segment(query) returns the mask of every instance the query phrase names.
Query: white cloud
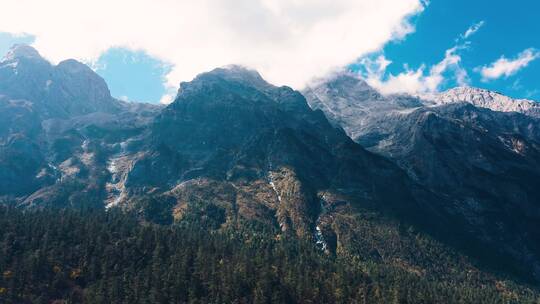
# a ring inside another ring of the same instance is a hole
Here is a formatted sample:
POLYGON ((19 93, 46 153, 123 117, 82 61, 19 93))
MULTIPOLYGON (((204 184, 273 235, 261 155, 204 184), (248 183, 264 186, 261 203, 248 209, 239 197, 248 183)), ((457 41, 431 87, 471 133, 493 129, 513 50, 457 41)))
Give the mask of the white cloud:
POLYGON ((401 38, 414 30, 407 17, 421 12, 426 4, 424 0, 201 0, 194 1, 182 0, 50 0, 3 0, 0 12, 0 31, 12 33, 27 33, 36 36, 34 46, 45 56, 54 62, 73 57, 92 63, 110 47, 123 47, 133 50, 142 50, 155 57, 173 65, 173 70, 167 76, 168 86, 176 88, 180 81, 190 80, 198 73, 232 63, 245 65, 256 69, 271 82, 300 88, 313 77, 326 74, 337 67, 349 64, 361 56, 378 50, 388 41, 401 38))
POLYGON ((445 57, 438 63, 428 68, 426 65, 421 65, 418 69, 414 70, 405 65, 404 72, 395 75, 391 74, 387 75, 386 68, 391 62, 382 55, 375 60, 367 58, 362 59, 359 63, 364 67, 367 72, 363 75, 368 83, 384 94, 406 93, 413 94, 433 93, 438 92, 445 83, 452 80, 460 86, 468 86, 470 82, 469 76, 467 71, 462 65, 462 58, 460 54, 462 50, 468 49, 471 43, 467 40, 485 25, 485 20, 471 25, 465 32, 457 37, 455 41, 456 45, 445 51, 445 57))
POLYGON ((460 36, 464 39, 466 39, 475 34, 485 23, 484 21, 481 21, 477 23, 468 28, 468 30, 463 34, 460 36))
POLYGON ((390 74, 385 78, 386 67, 391 63, 383 55, 379 56, 375 61, 368 59, 363 59, 360 63, 367 69, 366 82, 384 94, 405 93, 414 94, 436 92, 445 81, 444 74, 449 71, 454 73, 455 80, 460 85, 467 85, 468 81, 468 75, 465 69, 461 67, 461 57, 458 52, 467 46, 456 46, 445 51, 445 57, 439 62, 428 69, 423 65, 416 70, 412 70, 405 66, 405 71, 397 75, 390 74))
POLYGON ((433 93, 438 91, 448 79, 448 72, 452 73, 451 78, 460 86, 465 86, 469 85, 470 79, 467 71, 461 64, 462 58, 459 51, 469 48, 470 43, 467 39, 476 33, 485 23, 483 20, 470 26, 465 33, 461 34, 456 40, 457 45, 445 51, 445 57, 439 62, 429 68, 422 64, 417 70, 411 70, 406 64, 403 72, 396 75, 390 74, 386 76, 386 68, 391 62, 382 55, 375 60, 367 58, 362 59, 359 63, 364 67, 367 72, 364 76, 369 84, 377 89, 383 94, 390 94, 403 93, 414 94, 433 93))
POLYGON ((499 59, 487 66, 480 67, 476 69, 482 76, 483 81, 487 81, 497 79, 503 77, 508 77, 513 75, 523 68, 527 67, 529 63, 536 59, 540 58, 540 52, 534 49, 530 48, 525 50, 518 54, 518 56, 513 59, 508 59, 503 56, 502 55, 499 59))
POLYGON ((172 90, 171 88, 168 92, 162 96, 159 102, 162 104, 168 104, 174 101, 175 97, 176 97, 175 93, 171 92, 172 90))

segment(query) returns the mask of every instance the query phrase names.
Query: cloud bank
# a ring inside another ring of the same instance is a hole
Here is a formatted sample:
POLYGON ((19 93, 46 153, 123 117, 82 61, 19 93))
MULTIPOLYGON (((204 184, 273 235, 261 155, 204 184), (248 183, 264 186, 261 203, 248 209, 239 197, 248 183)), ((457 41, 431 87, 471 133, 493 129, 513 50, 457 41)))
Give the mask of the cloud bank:
POLYGON ((50 0, 3 0, 0 12, 0 32, 31 34, 36 37, 34 45, 46 57, 54 62, 73 57, 88 62, 96 61, 102 53, 113 47, 120 47, 144 52, 174 66, 166 78, 170 87, 176 87, 180 81, 191 80, 196 74, 216 67, 234 63, 248 66, 257 69, 270 81, 276 84, 285 84, 300 88, 314 77, 322 75, 354 61, 362 55, 379 50, 388 41, 401 38, 413 30, 409 17, 422 11, 426 0, 200 0, 196 1, 178 0, 50 0))
POLYGON ((480 67, 476 69, 482 76, 482 81, 488 81, 498 79, 502 77, 507 77, 511 76, 515 74, 520 70, 528 66, 530 62, 540 58, 540 51, 530 48, 525 50, 520 53, 513 59, 508 59, 503 56, 502 55, 499 59, 487 66, 480 67))

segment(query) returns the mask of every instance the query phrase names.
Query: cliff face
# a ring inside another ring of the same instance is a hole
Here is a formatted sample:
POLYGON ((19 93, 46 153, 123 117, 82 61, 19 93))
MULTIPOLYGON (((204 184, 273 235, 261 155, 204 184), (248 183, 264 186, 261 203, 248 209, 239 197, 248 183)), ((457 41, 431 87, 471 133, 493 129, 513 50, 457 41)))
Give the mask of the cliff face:
POLYGON ((158 116, 152 125, 145 152, 139 155, 126 176, 127 191, 134 194, 150 189, 152 193, 162 193, 176 198, 175 215, 180 218, 189 202, 198 199, 202 201, 215 199, 226 210, 227 218, 232 219, 238 216, 277 225, 284 231, 292 231, 300 237, 313 238, 316 234, 317 219, 322 213, 322 205, 338 203, 354 207, 412 205, 417 202, 408 186, 409 179, 400 169, 384 159, 372 154, 350 140, 342 130, 333 127, 320 111, 312 111, 301 94, 286 87, 275 87, 267 83, 255 72, 238 67, 230 67, 199 75, 194 81, 182 84, 178 98, 158 116), (340 202, 325 202, 321 196, 325 193, 347 198, 340 202))
POLYGON ((325 82, 319 83, 309 88, 304 92, 311 106, 322 110, 337 125, 341 125, 354 140, 374 153, 387 157, 407 172, 410 178, 431 191, 448 199, 449 203, 436 208, 454 216, 455 224, 475 235, 480 244, 489 244, 495 251, 508 253, 525 264, 529 264, 536 276, 540 275, 540 235, 532 231, 538 231, 540 220, 540 193, 537 186, 540 175, 540 121, 538 117, 538 104, 531 101, 515 100, 487 90, 468 88, 457 88, 438 94, 417 97, 404 95, 380 96, 363 81, 352 75, 341 75, 325 82))
POLYGON ((137 136, 157 113, 159 106, 129 104, 112 98, 105 81, 85 65, 74 60, 67 60, 55 66, 43 59, 35 49, 24 45, 19 45, 12 48, 0 64, 0 177, 2 181, 0 188, 0 200, 15 200, 24 205, 77 205, 82 200, 88 200, 99 206, 104 195, 102 188, 108 178, 106 155, 118 153, 120 142, 137 136))

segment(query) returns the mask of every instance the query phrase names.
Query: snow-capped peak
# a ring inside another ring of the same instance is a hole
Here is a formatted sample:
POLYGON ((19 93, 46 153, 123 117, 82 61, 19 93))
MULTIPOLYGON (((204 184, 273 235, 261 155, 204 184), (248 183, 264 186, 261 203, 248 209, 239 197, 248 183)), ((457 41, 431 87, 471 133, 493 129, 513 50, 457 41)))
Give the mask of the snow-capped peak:
POLYGON ((531 116, 540 117, 540 103, 524 99, 514 99, 496 92, 478 88, 468 87, 457 87, 444 92, 435 94, 425 94, 419 97, 423 99, 431 101, 438 105, 460 102, 468 102, 478 107, 485 108, 495 111, 502 112, 517 112, 531 116))

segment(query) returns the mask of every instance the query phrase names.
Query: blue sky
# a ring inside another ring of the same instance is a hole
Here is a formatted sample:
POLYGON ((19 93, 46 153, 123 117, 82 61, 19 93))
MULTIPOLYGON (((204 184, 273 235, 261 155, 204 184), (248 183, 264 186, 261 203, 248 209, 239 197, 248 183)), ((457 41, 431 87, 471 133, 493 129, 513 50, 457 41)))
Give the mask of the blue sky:
MULTIPOLYGON (((540 60, 535 60, 509 77, 502 77, 488 81, 483 81, 480 73, 474 71, 476 67, 488 65, 503 56, 512 59, 525 49, 532 48, 540 49, 540 23, 538 18, 540 10, 540 2, 531 0, 496 1, 480 0, 433 0, 424 12, 415 17, 414 23, 417 31, 407 36, 405 40, 390 42, 385 46, 383 52, 386 58, 393 62, 388 67, 389 72, 395 74, 403 72, 403 67, 406 63, 410 69, 417 69, 423 64, 429 67, 439 62, 444 56, 444 51, 456 46, 456 41, 471 25, 483 22, 479 30, 468 38, 469 43, 468 47, 460 52, 462 60, 461 64, 468 73, 471 85, 498 91, 516 98, 528 98, 540 100, 540 60)), ((441 87, 443 89, 457 85, 456 80, 450 76, 441 87)))
MULTIPOLYGON (((352 38, 338 45, 324 37, 299 41, 310 48, 286 48, 291 38, 318 36, 307 30, 321 14, 324 24, 333 16, 339 16, 339 10, 333 11, 322 6, 316 8, 307 1, 305 7, 293 7, 288 15, 280 16, 281 20, 296 18, 295 28, 308 28, 299 36, 295 36, 282 26, 280 19, 272 19, 259 11, 260 1, 246 2, 244 10, 258 13, 256 20, 236 18, 223 7, 217 16, 226 16, 222 23, 207 23, 207 40, 189 36, 189 30, 163 33, 161 23, 166 17, 154 19, 155 29, 149 24, 140 27, 139 32, 148 29, 149 34, 136 36, 127 43, 130 47, 119 48, 118 37, 131 36, 127 26, 115 28, 116 24, 122 24, 113 13, 110 27, 111 37, 103 38, 104 34, 84 33, 80 41, 69 43, 69 39, 60 39, 72 34, 63 27, 46 28, 52 18, 28 27, 28 35, 8 35, 9 27, 0 23, 0 56, 14 43, 33 43, 35 31, 37 48, 49 58, 62 58, 72 56, 88 63, 107 81, 114 96, 123 99, 156 103, 174 93, 180 80, 188 80, 196 74, 225 63, 238 63, 246 57, 246 64, 253 64, 269 80, 278 84, 304 83, 310 77, 318 76, 332 66, 355 61, 350 49, 358 49, 357 64, 350 66, 382 90, 412 91, 441 90, 463 84, 495 90, 513 97, 540 100, 540 23, 537 16, 540 9, 540 2, 529 0, 498 1, 478 0, 433 0, 422 10, 417 9, 422 0, 380 0, 382 6, 370 8, 363 5, 350 23, 375 15, 373 29, 362 25, 324 28, 328 33, 343 31, 352 33, 352 38), (403 22, 409 22, 415 31, 405 28, 400 35, 382 35, 403 22), (106 38, 111 39, 98 50, 88 50, 106 38), (390 11, 395 7, 401 11, 389 17, 379 11, 390 11), (216 44, 203 48, 198 45, 209 41, 216 44), (464 33, 476 25, 476 31, 471 30, 465 39, 464 33), (183 52, 189 45, 195 45, 194 50, 183 52), (273 42, 265 45, 259 36, 273 42), (58 41, 68 40, 66 44, 59 46, 58 41), (308 12, 299 18, 298 11, 308 12), (242 22, 253 23, 248 28, 242 22), (167 35, 180 36, 173 40, 167 35), (95 58, 91 58, 93 54, 100 54, 95 58), (362 10, 367 15, 362 18, 362 10), (320 45, 315 49, 312 44, 320 45)), ((183 9, 196 20, 200 19, 196 12, 206 13, 212 9, 195 7, 191 10, 183 9)), ((341 0, 344 11, 356 9, 355 1, 341 0)), ((140 8, 141 15, 145 15, 152 4, 140 8)), ((180 7, 162 8, 164 14, 180 7)), ((132 27, 139 26, 140 18, 135 18, 132 27)), ((17 11, 16 0, 11 11, 17 11)), ((127 19, 122 22, 129 26, 131 21, 127 19)), ((82 29, 93 27, 83 24, 82 29)), ((279 9, 290 8, 284 4, 279 9)))
POLYGON ((114 48, 101 55, 97 62, 93 64, 95 71, 103 77, 107 82, 110 88, 112 95, 123 100, 130 100, 155 103, 160 101, 161 97, 165 94, 164 79, 166 74, 170 71, 170 66, 152 57, 141 51, 131 51, 124 49, 114 48))

